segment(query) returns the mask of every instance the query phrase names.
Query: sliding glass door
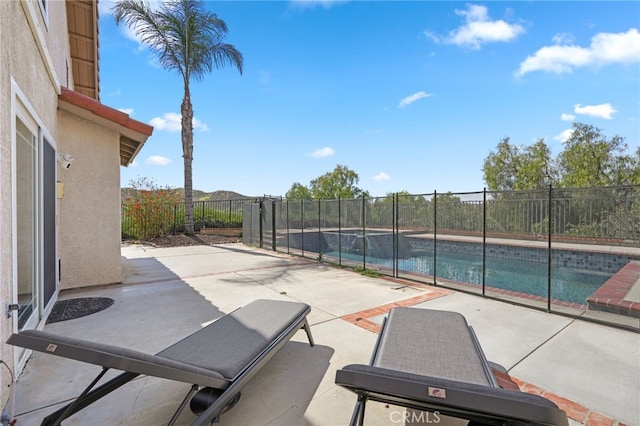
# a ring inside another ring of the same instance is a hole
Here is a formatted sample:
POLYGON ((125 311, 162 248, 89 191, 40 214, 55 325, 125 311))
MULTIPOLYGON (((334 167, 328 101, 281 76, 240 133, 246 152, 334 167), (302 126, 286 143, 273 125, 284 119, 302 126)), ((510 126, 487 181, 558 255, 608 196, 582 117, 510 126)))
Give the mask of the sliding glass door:
POLYGON ((38 130, 35 124, 16 117, 16 165, 15 169, 16 179, 16 226, 17 296, 20 307, 18 311, 18 331, 28 328, 33 328, 39 319, 38 240, 39 242, 38 215, 38 130))

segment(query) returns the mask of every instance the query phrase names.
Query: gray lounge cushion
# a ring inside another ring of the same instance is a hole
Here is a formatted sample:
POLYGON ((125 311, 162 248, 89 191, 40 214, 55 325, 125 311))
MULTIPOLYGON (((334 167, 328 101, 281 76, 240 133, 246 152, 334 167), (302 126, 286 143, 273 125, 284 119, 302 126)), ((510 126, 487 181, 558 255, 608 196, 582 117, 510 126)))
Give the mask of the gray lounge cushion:
POLYGON ((214 369, 227 379, 232 380, 257 357, 267 348, 270 343, 297 319, 302 320, 311 308, 307 305, 302 303, 284 301, 264 300, 257 300, 229 314, 160 352, 158 356, 209 369, 214 369), (255 318, 261 319, 258 323, 255 318))
POLYGON ((391 310, 380 341, 379 350, 371 365, 404 372, 482 385, 490 385, 489 379, 464 316, 455 312, 399 307, 391 310))

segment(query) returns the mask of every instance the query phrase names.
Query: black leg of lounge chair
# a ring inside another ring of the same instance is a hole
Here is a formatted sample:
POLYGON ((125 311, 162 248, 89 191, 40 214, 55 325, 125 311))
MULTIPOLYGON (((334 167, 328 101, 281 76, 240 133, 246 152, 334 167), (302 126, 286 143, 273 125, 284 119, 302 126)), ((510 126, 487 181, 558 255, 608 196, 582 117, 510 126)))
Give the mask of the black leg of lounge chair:
POLYGON ((174 414, 168 423, 168 426, 173 426, 177 420, 179 416, 184 409, 191 398, 199 389, 198 385, 194 384, 191 388, 174 414))
POLYGON ((359 395, 357 402, 354 409, 350 423, 350 426, 363 426, 365 410, 366 402, 366 397, 359 395))
POLYGON ((307 335, 310 345, 310 346, 314 346, 314 341, 312 336, 311 333, 310 327, 306 318, 305 318, 303 327, 307 335))
POLYGON ((105 373, 109 369, 105 367, 103 370, 76 400, 47 416, 43 420, 41 426, 50 426, 59 425, 63 420, 79 411, 130 381, 140 374, 126 372, 119 375, 93 390, 89 391, 105 373))
POLYGON ((79 405, 82 400, 85 396, 106 373, 109 369, 107 367, 103 367, 100 373, 96 377, 85 389, 78 397, 74 402, 67 406, 60 416, 54 421, 53 426, 57 426, 67 417, 71 414, 76 406, 79 405))
POLYGON ((366 404, 368 399, 367 397, 363 397, 363 398, 360 410, 359 419, 359 426, 363 426, 364 424, 365 414, 366 404))

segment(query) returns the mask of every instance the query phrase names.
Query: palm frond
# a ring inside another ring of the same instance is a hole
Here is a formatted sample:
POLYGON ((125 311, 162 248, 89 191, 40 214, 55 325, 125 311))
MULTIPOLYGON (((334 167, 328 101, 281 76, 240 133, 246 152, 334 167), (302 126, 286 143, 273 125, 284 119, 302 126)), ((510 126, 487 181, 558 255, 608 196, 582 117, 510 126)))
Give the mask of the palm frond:
POLYGON ((137 33, 143 44, 147 46, 156 54, 160 66, 166 69, 177 70, 183 77, 187 86, 192 77, 197 80, 203 79, 206 74, 223 67, 235 66, 242 75, 243 59, 241 52, 232 45, 224 42, 228 32, 227 24, 215 14, 206 10, 202 1, 192 0, 177 0, 166 2, 157 10, 153 10, 146 0, 121 0, 112 8, 117 23, 123 22, 137 33))
POLYGON ((176 70, 184 75, 182 67, 182 63, 176 55, 175 44, 175 39, 172 35, 163 11, 154 11, 146 0, 120 0, 111 8, 117 24, 123 23, 128 27, 133 30, 140 39, 142 44, 148 46, 157 56, 160 64, 164 69, 176 70))

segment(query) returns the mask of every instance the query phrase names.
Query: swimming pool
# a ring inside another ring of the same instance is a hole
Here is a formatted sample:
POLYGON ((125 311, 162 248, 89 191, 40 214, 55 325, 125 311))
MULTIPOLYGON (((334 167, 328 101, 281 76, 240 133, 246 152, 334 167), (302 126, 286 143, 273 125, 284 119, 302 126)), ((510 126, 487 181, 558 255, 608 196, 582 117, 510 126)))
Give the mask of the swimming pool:
MULTIPOLYGON (((492 257, 486 257, 486 273, 485 286, 535 295, 543 297, 547 297, 548 280, 547 276, 548 270, 547 263, 522 261, 492 257)), ((611 273, 552 265, 551 272, 551 298, 585 305, 587 297, 592 294, 611 277, 611 273)), ((436 266, 436 273, 439 278, 481 286, 482 282, 482 257, 465 254, 444 252, 439 251, 436 266)), ((433 254, 423 253, 414 253, 413 257, 398 260, 398 271, 428 275, 434 275, 433 254)), ((377 265, 390 269, 394 267, 391 259, 383 259, 366 256, 366 265, 377 265)), ((342 259, 351 261, 362 262, 363 256, 359 254, 347 253, 342 252, 342 259)), ((324 254, 327 256, 338 257, 338 251, 324 254)))

